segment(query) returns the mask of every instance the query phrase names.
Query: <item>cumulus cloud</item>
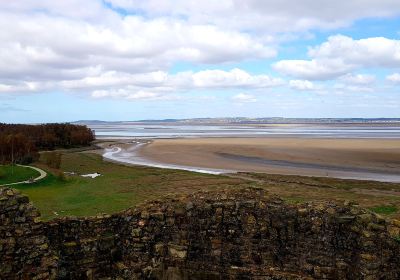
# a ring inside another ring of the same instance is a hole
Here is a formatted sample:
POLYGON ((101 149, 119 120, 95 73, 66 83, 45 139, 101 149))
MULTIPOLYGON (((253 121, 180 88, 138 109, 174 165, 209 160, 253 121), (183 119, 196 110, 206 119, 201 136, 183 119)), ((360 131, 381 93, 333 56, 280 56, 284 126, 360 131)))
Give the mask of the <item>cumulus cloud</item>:
POLYGON ((91 97, 98 99, 105 98, 113 98, 131 100, 170 100, 179 99, 179 97, 175 95, 166 95, 161 93, 151 92, 141 90, 137 90, 136 88, 127 87, 127 88, 111 90, 96 90, 91 93, 91 97))
POLYGON ((318 89, 313 83, 307 80, 291 80, 289 83, 290 88, 297 90, 304 91, 313 91, 318 89))
POLYGON ((351 65, 346 65, 341 59, 317 60, 314 59, 309 61, 305 60, 283 60, 279 61, 273 65, 274 69, 284 74, 303 79, 312 80, 328 80, 345 74, 355 68, 351 65))
MULTIPOLYGON (((166 71, 177 62, 186 62, 204 65, 216 65, 229 62, 238 62, 250 59, 268 58, 276 55, 275 47, 264 43, 256 37, 237 30, 227 30, 211 24, 191 23, 181 19, 167 18, 147 18, 136 15, 122 16, 105 6, 102 1, 90 0, 83 3, 76 1, 28 1, 10 1, 3 4, 0 13, 0 24, 2 28, 0 35, 0 92, 31 92, 51 90, 80 90, 90 88, 97 90, 101 87, 123 88, 127 86, 142 87, 158 86, 163 87, 176 88, 178 83, 187 83, 189 88, 193 85, 197 87, 219 87, 223 82, 213 81, 214 85, 206 83, 202 80, 208 73, 183 74, 172 78, 166 71), (185 77, 189 77, 190 81, 186 82, 185 77)), ((213 78, 217 79, 222 75, 230 82, 234 82, 236 86, 252 86, 259 81, 262 87, 269 83, 275 84, 275 80, 262 77, 245 76, 246 73, 235 70, 231 73, 215 72, 213 78)))
POLYGON ((372 0, 352 1, 340 0, 336 1, 284 0, 279 1, 269 0, 249 0, 245 1, 235 0, 222 0, 218 1, 210 0, 197 1, 185 0, 149 0, 145 1, 135 0, 107 0, 112 6, 130 11, 141 12, 151 16, 186 17, 191 22, 202 23, 207 22, 215 25, 239 29, 254 30, 261 32, 267 31, 271 32, 300 31, 309 30, 314 28, 323 29, 335 28, 345 26, 360 18, 393 16, 399 14, 400 4, 397 0, 386 0, 376 1, 372 0))
POLYGON ((101 0, 87 0, 83 1, 77 0, 71 0, 65 1, 61 0, 57 1, 49 0, 15 0, 13 1, 1 1, 1 10, 13 13, 27 13, 31 14, 36 12, 48 14, 55 16, 67 18, 72 18, 90 20, 103 21, 113 14, 106 10, 101 0))
POLYGON ((267 75, 253 75, 241 69, 235 68, 229 71, 219 70, 204 70, 196 72, 186 71, 188 72, 180 72, 176 74, 169 74, 163 71, 158 71, 146 73, 131 74, 112 71, 104 73, 98 76, 87 77, 77 80, 61 81, 61 87, 68 89, 89 89, 107 87, 114 87, 133 86, 141 88, 150 88, 167 91, 171 90, 212 89, 235 88, 266 88, 279 86, 283 84, 283 80, 279 78, 274 78, 267 75))
MULTIPOLYGON (((0 14, 0 90, 1 94, 53 91, 85 92, 94 98, 155 99, 168 99, 168 94, 199 89, 240 89, 247 90, 279 86, 284 84, 283 80, 266 75, 254 75, 241 69, 221 70, 186 71, 174 74, 168 73, 173 65, 182 62, 206 68, 215 68, 251 60, 257 60, 276 57, 278 48, 276 36, 291 37, 295 31, 309 31, 315 28, 334 28, 348 24, 357 19, 373 16, 385 17, 399 14, 400 2, 391 0, 374 1, 366 0, 362 4, 357 1, 314 1, 304 0, 294 1, 250 0, 246 1, 230 0, 213 1, 155 0, 142 1, 136 0, 58 0, 15 0, 2 2, 0 14)), ((309 60, 283 60, 276 63, 273 69, 296 78, 288 86, 300 90, 313 90, 312 80, 325 80, 342 77, 342 83, 367 84, 369 78, 348 74, 363 67, 400 67, 399 41, 382 38, 370 38, 357 40, 344 36, 331 36, 325 43, 308 50, 309 60)))
POLYGON ((23 91, 30 92, 56 89, 61 88, 65 90, 79 92, 91 92, 90 96, 94 98, 119 98, 131 100, 147 99, 150 100, 162 100, 176 99, 178 93, 201 89, 213 90, 224 89, 255 89, 277 87, 284 83, 281 79, 271 77, 267 75, 253 75, 241 69, 235 68, 229 71, 217 70, 206 70, 195 72, 188 71, 175 74, 169 74, 163 71, 157 71, 146 73, 137 73, 131 74, 122 72, 110 71, 94 76, 85 77, 81 79, 56 81, 31 84, 23 84, 11 86, 5 86, 0 84, 0 92, 8 92, 23 91))
POLYGON ((254 95, 243 93, 239 93, 241 94, 234 95, 232 98, 233 101, 240 103, 247 103, 256 102, 257 100, 254 95))
POLYGON ((278 78, 273 78, 267 75, 252 75, 247 72, 237 68, 230 71, 214 70, 207 70, 198 72, 192 74, 193 86, 201 88, 233 88, 237 87, 244 88, 262 88, 278 86, 284 82, 278 78))
POLYGON ((339 80, 347 84, 362 85, 370 85, 374 83, 376 79, 377 78, 373 75, 363 74, 347 74, 339 78, 339 80))
POLYGON ((20 16, 0 13, 0 22, 3 31, 0 37, 0 73, 2 77, 14 77, 12 76, 39 78, 71 78, 81 75, 95 67, 107 70, 114 70, 132 72, 145 72, 149 70, 163 69, 177 61, 184 61, 200 63, 219 63, 249 59, 271 57, 275 55, 275 49, 264 45, 248 35, 240 32, 222 30, 214 26, 208 25, 189 25, 182 21, 163 19, 146 20, 136 16, 129 16, 116 20, 108 26, 43 15, 31 15, 20 22, 20 16))
POLYGON ((328 38, 328 41, 316 47, 309 50, 309 56, 316 59, 329 59, 340 58, 348 65, 352 65, 370 67, 400 67, 400 40, 394 40, 381 37, 377 37, 355 40, 351 37, 340 35, 336 35, 328 38))
MULTIPOLYGON (((318 80, 324 80, 333 79, 351 72, 357 69, 361 69, 371 67, 380 67, 387 68, 400 67, 400 40, 394 40, 380 37, 355 40, 350 37, 341 35, 336 35, 328 38, 327 42, 313 48, 310 48, 308 54, 311 60, 281 60, 274 64, 274 68, 278 71, 285 74, 303 79, 318 80)), ((360 76, 353 78, 353 82, 357 79, 360 81, 366 77, 360 76)))
POLYGON ((386 79, 386 80, 395 84, 400 84, 400 74, 398 73, 394 73, 392 74, 387 76, 386 79))
POLYGON ((332 89, 334 93, 340 94, 352 92, 357 93, 369 93, 374 92, 374 88, 369 86, 345 84, 341 83, 336 83, 333 87, 333 89, 332 89))

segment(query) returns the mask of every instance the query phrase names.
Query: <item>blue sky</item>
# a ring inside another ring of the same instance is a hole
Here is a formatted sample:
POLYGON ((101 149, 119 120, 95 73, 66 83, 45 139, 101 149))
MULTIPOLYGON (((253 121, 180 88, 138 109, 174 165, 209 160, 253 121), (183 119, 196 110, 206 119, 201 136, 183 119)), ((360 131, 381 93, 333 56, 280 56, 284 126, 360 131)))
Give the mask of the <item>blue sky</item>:
POLYGON ((134 0, 42 1, 26 0, 0 4, 0 23, 3 27, 0 36, 0 122, 26 123, 75 121, 85 119, 120 120, 209 117, 400 117, 400 1, 383 0, 379 1, 318 1, 300 0, 295 3, 288 1, 256 0, 186 1, 134 0))

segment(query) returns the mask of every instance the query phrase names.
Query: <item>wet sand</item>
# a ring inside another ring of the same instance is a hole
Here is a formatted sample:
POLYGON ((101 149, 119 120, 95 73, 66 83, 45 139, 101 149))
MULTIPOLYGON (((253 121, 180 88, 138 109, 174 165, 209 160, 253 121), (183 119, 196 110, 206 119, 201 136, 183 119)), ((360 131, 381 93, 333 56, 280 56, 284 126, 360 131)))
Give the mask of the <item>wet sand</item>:
POLYGON ((186 139, 158 139, 137 149, 135 157, 160 164, 198 168, 254 172, 316 176, 320 176, 400 182, 400 141, 392 139, 345 139, 291 138, 208 138, 186 139))

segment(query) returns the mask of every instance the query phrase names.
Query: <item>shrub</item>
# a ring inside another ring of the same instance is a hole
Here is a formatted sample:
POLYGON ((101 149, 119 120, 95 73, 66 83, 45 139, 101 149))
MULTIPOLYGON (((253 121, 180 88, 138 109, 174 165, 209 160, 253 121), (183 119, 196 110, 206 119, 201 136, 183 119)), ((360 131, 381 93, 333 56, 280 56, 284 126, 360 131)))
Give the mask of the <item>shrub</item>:
POLYGON ((67 178, 65 174, 63 173, 65 172, 60 171, 56 173, 56 176, 58 180, 63 182, 67 181, 67 178))
POLYGON ((0 179, 2 179, 6 177, 6 172, 4 170, 0 170, 0 179))
POLYGON ((23 165, 27 165, 33 162, 34 160, 34 156, 30 154, 25 154, 27 155, 24 155, 17 161, 18 163, 23 165))
POLYGON ((52 168, 59 169, 61 165, 61 153, 55 152, 48 152, 44 154, 44 157, 46 165, 52 168))

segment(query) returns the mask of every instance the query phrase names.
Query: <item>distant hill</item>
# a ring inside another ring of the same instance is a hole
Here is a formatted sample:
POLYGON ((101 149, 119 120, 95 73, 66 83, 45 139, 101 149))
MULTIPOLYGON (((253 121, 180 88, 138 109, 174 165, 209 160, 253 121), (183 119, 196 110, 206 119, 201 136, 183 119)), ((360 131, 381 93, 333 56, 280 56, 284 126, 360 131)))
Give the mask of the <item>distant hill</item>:
POLYGON ((279 117, 265 118, 255 118, 237 117, 235 118, 202 118, 180 119, 143 120, 133 121, 112 121, 90 120, 81 120, 74 122, 75 124, 96 125, 111 123, 113 124, 142 123, 162 123, 185 124, 319 124, 337 124, 356 123, 360 124, 365 123, 400 123, 400 118, 283 118, 279 117))
POLYGON ((85 125, 94 124, 92 125, 99 124, 113 123, 109 121, 93 120, 79 120, 71 123, 76 124, 81 124, 85 125))

